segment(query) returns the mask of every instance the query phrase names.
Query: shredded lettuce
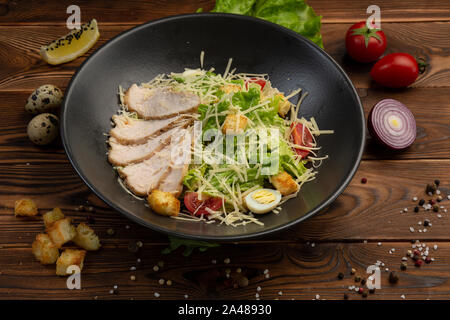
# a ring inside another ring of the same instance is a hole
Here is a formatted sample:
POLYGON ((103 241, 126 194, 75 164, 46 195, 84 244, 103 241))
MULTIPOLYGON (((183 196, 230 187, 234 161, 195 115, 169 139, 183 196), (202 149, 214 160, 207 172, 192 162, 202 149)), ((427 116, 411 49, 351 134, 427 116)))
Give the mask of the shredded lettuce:
POLYGON ((323 49, 323 44, 322 37, 320 32, 321 28, 321 16, 316 15, 313 9, 303 0, 217 0, 213 12, 219 12, 239 14, 252 16, 266 20, 286 27, 300 34, 309 39, 323 49))

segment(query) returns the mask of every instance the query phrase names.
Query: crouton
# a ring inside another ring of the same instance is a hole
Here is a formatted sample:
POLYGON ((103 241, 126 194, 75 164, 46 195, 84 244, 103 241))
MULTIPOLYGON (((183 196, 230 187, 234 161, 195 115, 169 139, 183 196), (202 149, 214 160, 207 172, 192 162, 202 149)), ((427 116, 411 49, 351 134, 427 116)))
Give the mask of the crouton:
POLYGON ((59 251, 55 244, 53 244, 47 234, 38 234, 35 240, 32 245, 32 251, 36 258, 43 264, 52 264, 56 262, 59 256, 59 251))
POLYGON ((222 132, 225 134, 233 134, 242 133, 245 129, 247 125, 247 121, 248 119, 244 115, 240 115, 230 114, 225 119, 225 121, 222 128, 222 132))
POLYGON ((60 276, 65 276, 70 274, 66 272, 69 266, 75 265, 79 267, 81 272, 83 265, 83 264, 86 252, 85 250, 67 249, 61 253, 61 254, 56 263, 56 274, 60 276))
POLYGON ((240 85, 236 84, 227 84, 219 88, 227 94, 233 92, 238 92, 242 90, 242 87, 240 85))
POLYGON ((291 108, 292 104, 285 98, 283 94, 277 94, 277 98, 278 96, 280 99, 278 108, 278 112, 280 116, 284 118, 291 108))
POLYGON ((64 218, 65 217, 60 208, 54 208, 53 210, 48 212, 43 215, 44 224, 46 228, 50 227, 53 223, 64 218))
POLYGON ((38 210, 36 205, 34 201, 30 199, 21 199, 16 201, 15 200, 15 205, 14 212, 16 216, 34 216, 38 214, 38 210))
POLYGON ((52 242, 59 248, 64 244, 69 241, 70 241, 76 236, 76 232, 75 228, 71 223, 71 218, 64 218, 55 222, 49 227, 46 230, 52 242))
POLYGON ((94 251, 99 249, 101 245, 98 237, 95 233, 94 230, 87 225, 83 223, 81 223, 77 226, 76 231, 76 235, 73 239, 73 242, 82 248, 89 251, 94 251))
POLYGON ((177 216, 180 211, 180 201, 171 193, 162 191, 155 189, 150 194, 147 199, 149 206, 157 213, 161 215, 168 216, 177 216))
POLYGON ((298 185, 292 177, 287 172, 283 171, 275 175, 270 177, 270 181, 272 184, 283 196, 288 195, 294 193, 298 190, 298 185))

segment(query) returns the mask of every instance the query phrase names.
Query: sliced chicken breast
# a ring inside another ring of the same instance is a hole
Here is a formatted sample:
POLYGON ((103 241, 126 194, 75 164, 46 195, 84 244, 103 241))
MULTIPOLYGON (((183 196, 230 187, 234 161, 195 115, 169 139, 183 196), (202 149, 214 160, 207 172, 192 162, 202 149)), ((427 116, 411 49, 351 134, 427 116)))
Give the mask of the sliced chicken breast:
POLYGON ((169 169, 170 159, 170 146, 167 146, 152 157, 139 163, 129 165, 123 168, 119 168, 118 172, 128 188, 135 194, 139 196, 145 196, 158 185, 160 180, 169 169))
POLYGON ((128 109, 137 113, 141 117, 145 119, 166 119, 181 114, 189 113, 195 111, 200 103, 200 100, 198 96, 189 92, 178 92, 169 87, 155 88, 143 88, 134 84, 126 91, 124 98, 124 102, 128 109))
POLYGON ((182 191, 183 185, 183 180, 188 170, 189 164, 184 164, 186 165, 172 166, 166 174, 164 178, 162 179, 157 187, 157 189, 162 191, 171 193, 178 197, 182 191))
POLYGON ((181 122, 192 122, 193 120, 183 116, 179 116, 168 119, 158 120, 144 120, 131 118, 124 115, 114 115, 112 119, 116 126, 110 130, 110 135, 116 139, 119 143, 127 145, 130 144, 141 144, 146 142, 148 138, 158 133, 166 131, 181 122))
MULTIPOLYGON (((189 136, 183 133, 182 135, 176 137, 177 139, 171 141, 171 144, 165 147, 150 158, 141 162, 129 165, 123 168, 118 169, 119 174, 123 179, 128 188, 134 193, 139 196, 145 196, 148 194, 159 185, 162 178, 166 178, 169 176, 169 172, 174 165, 184 165, 183 151, 185 142, 189 136)), ((185 160, 190 162, 190 157, 185 160)), ((186 129, 179 129, 183 131, 186 129)))
POLYGON ((177 126, 157 136, 149 138, 147 142, 142 144, 124 145, 119 143, 116 138, 112 137, 108 140, 110 147, 108 154, 108 159, 110 163, 116 166, 125 166, 129 164, 140 162, 149 158, 164 147, 170 143, 171 137, 181 134, 181 127, 177 126))
POLYGON ((183 185, 183 179, 187 172, 190 163, 191 157, 191 151, 192 135, 186 132, 186 135, 182 136, 183 141, 177 142, 179 141, 174 142, 179 146, 175 155, 175 157, 172 152, 172 160, 169 171, 165 175, 161 180, 157 188, 159 190, 172 193, 177 197, 181 193, 183 185))

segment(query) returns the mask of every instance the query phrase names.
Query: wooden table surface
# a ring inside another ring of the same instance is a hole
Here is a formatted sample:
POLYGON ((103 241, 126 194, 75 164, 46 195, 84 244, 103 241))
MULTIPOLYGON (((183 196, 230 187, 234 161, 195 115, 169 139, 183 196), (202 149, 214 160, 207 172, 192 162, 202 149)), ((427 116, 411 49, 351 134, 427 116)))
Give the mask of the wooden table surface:
MULTIPOLYGON (((424 193, 425 183, 441 179, 441 190, 444 195, 450 194, 450 3, 444 0, 360 1, 308 0, 309 4, 323 17, 322 31, 325 49, 343 66, 357 88, 367 114, 373 104, 383 98, 395 98, 409 106, 417 120, 417 140, 413 146, 401 153, 386 152, 369 141, 360 168, 345 192, 328 208, 314 217, 284 232, 268 237, 236 244, 224 243, 203 253, 197 252, 185 258, 180 249, 166 256, 160 253, 168 244, 168 237, 135 224, 109 208, 88 190, 71 166, 61 146, 36 147, 27 139, 26 126, 31 117, 24 110, 25 101, 32 90, 43 84, 51 83, 65 89, 72 75, 88 54, 72 62, 58 66, 50 66, 40 59, 38 48, 65 33, 66 8, 71 4, 79 4, 83 22, 93 18, 98 19, 101 37, 94 49, 115 35, 134 26, 150 20, 181 13, 191 13, 201 6, 206 12, 212 9, 213 1, 100 1, 44 0, 40 1, 0 0, 0 299, 155 299, 155 291, 160 294, 159 299, 183 299, 186 293, 190 299, 228 298, 233 299, 254 299, 259 285, 261 299, 312 299, 318 294, 325 299, 342 299, 345 292, 352 299, 363 299, 359 294, 348 291, 348 286, 355 285, 349 269, 354 268, 365 278, 366 267, 380 260, 385 264, 382 274, 382 288, 367 299, 427 299, 450 299, 450 215, 441 211, 441 219, 432 211, 413 213, 412 196, 429 198, 424 193), (77 222, 86 221, 88 214, 96 218, 93 226, 104 242, 101 251, 88 254, 82 274, 82 290, 67 290, 65 278, 55 276, 55 266, 42 266, 33 258, 30 247, 35 236, 43 230, 41 218, 15 218, 13 212, 14 200, 28 196, 36 201, 42 213, 54 207, 60 207, 77 222), (429 69, 409 88, 402 90, 385 90, 370 83, 369 66, 356 65, 345 57, 344 37, 347 28, 353 23, 366 18, 365 10, 371 3, 381 6, 382 27, 388 38, 388 52, 407 52, 425 57, 430 63, 429 69), (400 272, 400 281, 395 285, 389 284, 387 268, 400 271, 401 259, 410 248, 412 239, 419 239, 430 247, 430 255, 436 260, 417 269, 409 259, 407 271, 400 272), (247 287, 237 289, 224 285, 224 268, 241 268, 251 282, 247 287), (76 207, 87 202, 97 210, 92 214, 76 211, 76 207), (144 245, 136 254, 128 250, 129 241, 142 241, 144 245), (426 217, 433 223, 426 233, 417 231, 426 217), (160 278, 172 280, 172 286, 158 284, 160 278), (155 272, 152 267, 160 261, 164 261, 164 267, 155 272), (108 237, 106 230, 113 227, 117 233, 108 237), (109 294, 114 285, 118 286, 118 294, 109 294), (342 281, 337 278, 339 272, 346 274, 342 281), (362 176, 368 179, 367 185, 360 183, 362 176), (406 213, 399 213, 405 207, 410 210, 406 213), (223 263, 226 258, 232 261, 228 264, 223 263), (411 233, 409 227, 414 226, 415 232, 411 233), (267 268, 270 276, 263 275, 267 268)), ((440 203, 449 207, 450 200, 440 203)))

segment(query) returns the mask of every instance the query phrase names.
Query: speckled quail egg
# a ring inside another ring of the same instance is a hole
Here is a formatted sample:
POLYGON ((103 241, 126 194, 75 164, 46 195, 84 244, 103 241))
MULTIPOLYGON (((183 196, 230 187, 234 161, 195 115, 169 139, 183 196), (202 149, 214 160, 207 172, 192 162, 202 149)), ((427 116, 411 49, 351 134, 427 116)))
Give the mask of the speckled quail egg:
POLYGON ((50 84, 46 84, 41 86, 34 91, 29 97, 25 106, 25 110, 29 113, 33 114, 37 114, 41 113, 48 112, 57 108, 61 105, 63 98, 63 92, 59 88, 55 86, 50 84))
POLYGON ((278 190, 268 189, 259 189, 250 193, 244 198, 247 208, 252 212, 258 214, 262 214, 274 210, 281 200, 281 194, 278 190))
POLYGON ((48 113, 43 113, 34 117, 29 123, 27 129, 27 133, 30 140, 34 143, 38 145, 45 145, 51 143, 58 135, 58 127, 59 121, 58 117, 52 114, 48 113))

